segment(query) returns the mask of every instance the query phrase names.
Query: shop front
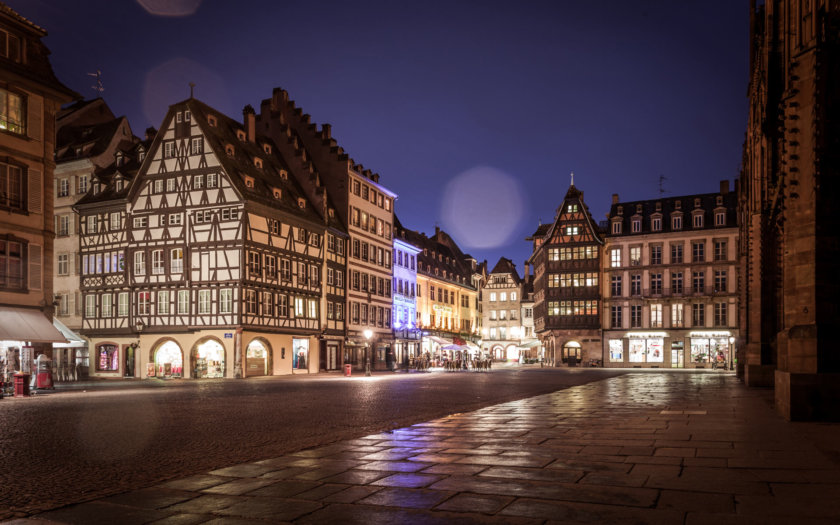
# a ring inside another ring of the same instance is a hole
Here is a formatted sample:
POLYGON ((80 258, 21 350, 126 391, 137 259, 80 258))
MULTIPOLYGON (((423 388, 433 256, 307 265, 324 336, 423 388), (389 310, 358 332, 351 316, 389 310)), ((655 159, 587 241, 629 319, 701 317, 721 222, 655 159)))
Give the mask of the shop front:
POLYGON ((198 379, 223 378, 226 370, 225 349, 221 343, 215 339, 208 339, 194 346, 192 354, 193 372, 192 377, 198 379))
POLYGON ((254 339, 248 345, 246 349, 246 377, 264 376, 272 374, 271 351, 267 342, 259 339, 254 339))
POLYGON ((605 353, 608 359, 606 366, 615 367, 650 368, 701 368, 732 369, 733 364, 735 334, 729 331, 699 331, 677 330, 669 332, 605 332, 605 353))
POLYGON ((21 372, 32 374, 35 359, 42 354, 52 357, 52 343, 68 343, 66 339, 40 309, 16 307, 0 307, 0 371, 2 375, 0 381, 10 384, 14 383, 14 373, 21 372))
POLYGON ((152 349, 152 355, 150 361, 147 366, 147 377, 156 377, 162 379, 179 378, 183 377, 184 363, 183 352, 180 346, 174 340, 166 340, 152 349))
POLYGON ((53 364, 55 368, 55 381, 75 381, 88 379, 89 370, 89 357, 88 342, 63 324, 59 320, 54 318, 52 323, 66 339, 68 343, 53 343, 53 364))
POLYGON ((308 371, 309 355, 309 344, 310 342, 308 338, 293 338, 292 345, 293 350, 292 363, 292 367, 293 371, 301 372, 308 371))
POLYGON ((727 331, 694 331, 689 333, 690 347, 690 362, 696 367, 707 367, 727 369, 731 369, 733 365, 733 354, 732 350, 734 338, 731 332, 727 331))
POLYGON ((606 367, 658 368, 667 368, 672 366, 672 358, 670 354, 666 360, 666 348, 672 343, 668 332, 632 332, 620 333, 614 332, 605 334, 605 354, 607 358, 606 367))

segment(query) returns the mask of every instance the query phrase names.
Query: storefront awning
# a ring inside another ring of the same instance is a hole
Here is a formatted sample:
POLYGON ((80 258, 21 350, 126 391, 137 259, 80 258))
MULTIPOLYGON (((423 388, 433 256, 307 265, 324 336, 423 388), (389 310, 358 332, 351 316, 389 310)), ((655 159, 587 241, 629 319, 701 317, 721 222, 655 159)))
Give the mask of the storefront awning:
POLYGON ((537 340, 535 340, 519 345, 520 348, 525 349, 533 348, 539 346, 540 346, 540 342, 537 340))
POLYGON ((38 343, 67 343, 65 337, 57 330, 46 316, 40 310, 11 307, 0 307, 0 340, 16 341, 38 343))
POLYGON ((80 336, 74 332, 56 318, 53 318, 53 326, 67 339, 68 343, 53 343, 54 348, 77 348, 86 346, 86 341, 80 336))
POLYGON ((454 343, 450 340, 434 336, 429 336, 430 340, 441 345, 448 345, 454 343))

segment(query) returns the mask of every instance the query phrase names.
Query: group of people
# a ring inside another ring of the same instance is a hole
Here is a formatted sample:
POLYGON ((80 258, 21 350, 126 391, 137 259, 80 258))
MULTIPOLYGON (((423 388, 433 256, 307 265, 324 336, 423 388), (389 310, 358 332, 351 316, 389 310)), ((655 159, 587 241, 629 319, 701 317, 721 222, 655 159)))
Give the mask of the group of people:
POLYGON ((409 359, 409 369, 413 369, 417 371, 429 371, 432 366, 441 367, 448 372, 464 370, 487 371, 491 369, 492 365, 492 359, 488 357, 484 358, 472 358, 464 353, 463 357, 459 355, 452 359, 443 356, 441 359, 434 360, 428 351, 423 354, 409 359))

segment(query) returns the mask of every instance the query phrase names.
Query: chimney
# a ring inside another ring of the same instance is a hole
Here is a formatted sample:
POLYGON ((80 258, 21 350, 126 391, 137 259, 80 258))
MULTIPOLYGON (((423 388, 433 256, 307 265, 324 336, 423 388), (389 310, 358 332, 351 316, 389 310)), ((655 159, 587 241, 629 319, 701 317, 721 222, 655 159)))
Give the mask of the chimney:
POLYGON ((523 279, 527 284, 530 280, 530 265, 528 261, 524 261, 524 272, 523 279))
POLYGON ((435 236, 437 237, 439 235, 440 231, 440 227, 436 225, 435 228, 435 236))
POLYGON ((612 204, 618 204, 619 200, 619 194, 615 193, 613 194, 612 195, 612 204))
POLYGON ((157 132, 156 128, 152 127, 148 127, 145 131, 145 140, 149 140, 154 139, 157 133, 157 132))
POLYGON ((327 140, 331 138, 331 125, 326 123, 322 125, 322 133, 323 139, 327 140))
POLYGON ((250 142, 255 142, 256 129, 255 116, 255 111, 253 107, 249 104, 243 108, 243 122, 246 133, 247 139, 250 142))
POLYGON ((724 180, 720 181, 720 193, 724 195, 728 194, 729 190, 729 181, 727 180, 724 180))

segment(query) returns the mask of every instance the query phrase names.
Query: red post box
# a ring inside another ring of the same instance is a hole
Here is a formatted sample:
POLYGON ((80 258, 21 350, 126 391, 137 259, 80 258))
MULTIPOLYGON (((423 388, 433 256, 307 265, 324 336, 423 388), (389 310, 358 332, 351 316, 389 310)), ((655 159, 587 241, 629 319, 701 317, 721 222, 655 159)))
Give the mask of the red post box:
POLYGON ((31 375, 19 372, 14 374, 14 383, 15 397, 25 397, 30 395, 29 386, 29 379, 31 375))
POLYGON ((346 377, 350 377, 352 372, 352 365, 350 364, 345 364, 344 367, 344 374, 346 377))

